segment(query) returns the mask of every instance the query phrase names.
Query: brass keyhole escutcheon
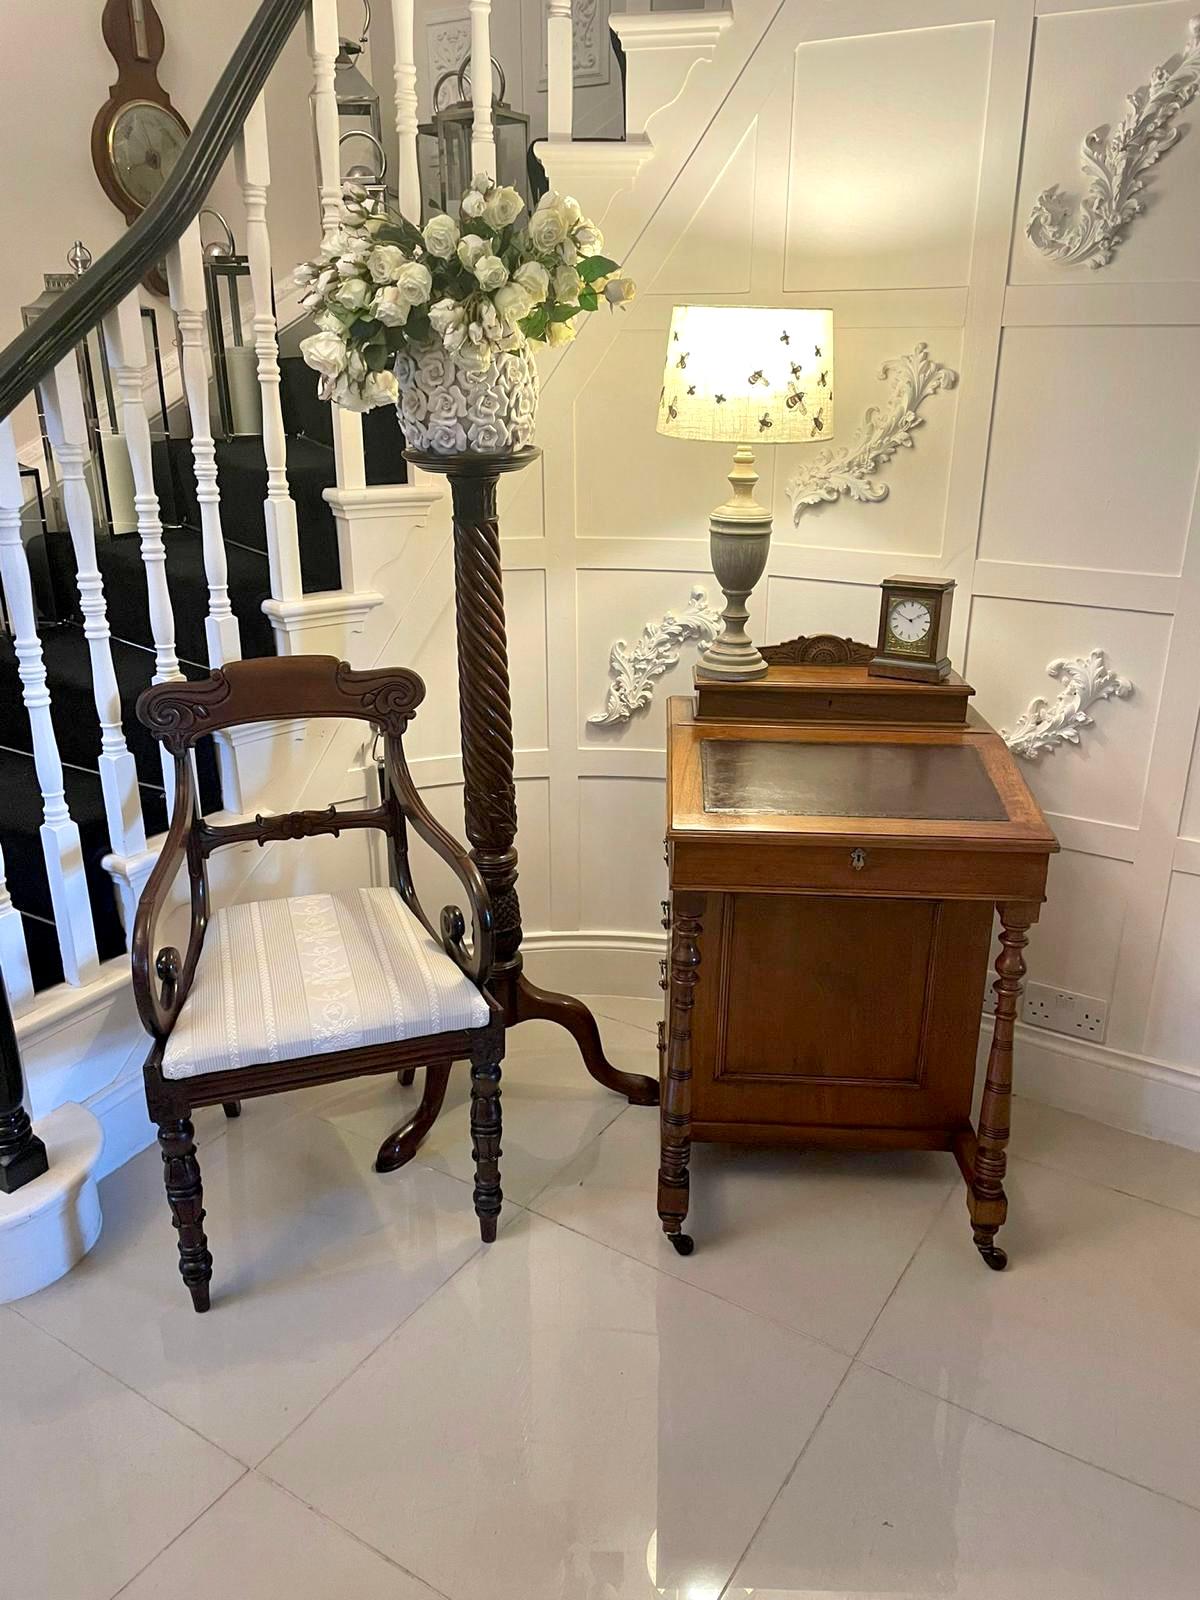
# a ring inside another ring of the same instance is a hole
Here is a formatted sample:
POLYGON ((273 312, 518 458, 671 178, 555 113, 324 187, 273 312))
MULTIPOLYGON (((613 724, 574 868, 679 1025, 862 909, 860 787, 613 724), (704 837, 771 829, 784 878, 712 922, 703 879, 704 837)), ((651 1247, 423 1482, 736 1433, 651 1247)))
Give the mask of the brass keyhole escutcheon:
POLYGON ((867 859, 865 850, 857 847, 850 852, 850 863, 854 871, 861 871, 865 867, 867 859))

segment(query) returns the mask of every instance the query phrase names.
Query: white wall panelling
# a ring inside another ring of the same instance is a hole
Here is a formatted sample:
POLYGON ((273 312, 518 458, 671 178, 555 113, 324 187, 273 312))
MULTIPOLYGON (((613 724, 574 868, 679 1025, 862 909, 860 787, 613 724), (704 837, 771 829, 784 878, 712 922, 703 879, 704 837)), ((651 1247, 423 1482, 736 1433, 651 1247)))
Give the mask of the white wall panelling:
POLYGON ((773 640, 820 629, 873 638, 880 578, 897 569, 957 578, 952 650, 990 721, 1012 727, 1052 661, 1103 647, 1108 661, 1137 686, 1131 697, 1098 705, 1083 742, 1028 770, 1062 842, 1044 925, 1031 939, 1031 969, 1038 980, 1105 997, 1111 1007, 1105 1047, 1042 1045, 1027 1090, 1163 1134, 1182 1106, 1195 1106, 1179 1136, 1200 1144, 1200 1037, 1179 1010, 1196 1002, 1189 958, 1200 930, 1200 776, 1184 800, 1200 698, 1200 538, 1194 509, 1200 438, 1199 146, 1189 128, 1154 176, 1153 200, 1104 274, 1043 263, 1021 235, 1027 195, 1076 174, 1079 134, 1102 119, 1147 66, 1181 48, 1189 6, 909 0, 886 10, 864 3, 784 8, 744 0, 729 30, 648 128, 655 155, 610 206, 605 232, 643 289, 627 316, 598 319, 547 373, 542 411, 548 659, 552 928, 645 942, 645 991, 653 994, 654 875, 659 869, 663 700, 690 682, 691 651, 660 681, 650 710, 617 727, 587 726, 606 681, 609 647, 710 579, 704 527, 726 472, 724 448, 660 439, 652 425, 670 308, 677 299, 833 306, 840 444, 849 443, 855 419, 880 400, 879 365, 920 342, 961 377, 956 389, 931 397, 915 446, 888 463, 886 501, 821 504, 792 525, 785 483, 820 447, 764 452, 761 474, 776 520, 768 575, 756 592, 755 636, 773 640))

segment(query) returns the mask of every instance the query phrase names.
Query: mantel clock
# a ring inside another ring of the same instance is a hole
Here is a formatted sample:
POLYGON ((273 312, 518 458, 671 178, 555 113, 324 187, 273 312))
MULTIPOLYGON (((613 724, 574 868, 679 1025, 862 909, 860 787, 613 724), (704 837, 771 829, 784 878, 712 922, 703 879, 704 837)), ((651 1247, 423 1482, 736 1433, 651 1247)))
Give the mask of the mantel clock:
POLYGON ((954 580, 933 580, 893 575, 883 581, 877 652, 867 667, 868 675, 922 682, 944 682, 951 669, 948 646, 954 580))

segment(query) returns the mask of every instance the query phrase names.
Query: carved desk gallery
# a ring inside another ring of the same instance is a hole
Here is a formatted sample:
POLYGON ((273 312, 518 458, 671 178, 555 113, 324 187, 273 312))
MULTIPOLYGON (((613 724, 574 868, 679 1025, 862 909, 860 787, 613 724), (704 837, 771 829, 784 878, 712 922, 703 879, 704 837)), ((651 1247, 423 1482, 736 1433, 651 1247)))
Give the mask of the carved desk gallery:
POLYGON ((680 1253, 688 1254, 689 1144, 699 1140, 871 1149, 915 1148, 952 1151, 964 1176, 975 1243, 988 1266, 1002 1269, 1007 1259, 994 1238, 1007 1213, 1003 1183, 1009 1127, 1013 1032, 1028 928, 1037 920, 1055 839, 1002 740, 966 703, 972 690, 953 673, 944 683, 920 685, 870 677, 862 664, 772 667, 766 678, 740 684, 697 682, 697 701, 677 696, 668 705, 669 967, 666 1018, 660 1032, 662 1143, 657 1205, 664 1230, 680 1253), (969 1120, 994 909, 1001 922, 995 1021, 977 1133, 969 1120))

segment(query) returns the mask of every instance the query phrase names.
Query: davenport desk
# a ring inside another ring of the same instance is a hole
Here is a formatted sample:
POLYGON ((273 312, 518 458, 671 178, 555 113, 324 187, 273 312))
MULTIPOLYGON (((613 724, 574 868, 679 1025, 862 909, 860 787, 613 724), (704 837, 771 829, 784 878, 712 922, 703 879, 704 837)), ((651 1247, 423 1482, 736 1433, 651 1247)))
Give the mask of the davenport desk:
POLYGON ((966 703, 972 691, 956 676, 929 687, 871 678, 862 665, 776 667, 755 684, 699 684, 697 700, 673 698, 668 713, 669 967, 665 1026, 660 1030, 661 1138, 658 1208, 664 1230, 681 1254, 694 1247, 685 1231, 692 1139, 867 1149, 919 1148, 953 1152, 965 1180, 975 1243, 987 1265, 1000 1270, 1007 1258, 994 1239, 1007 1214, 1004 1188, 1015 1019, 1028 929, 1038 918, 1055 839, 1001 738, 966 703), (977 1132, 970 1117, 994 907, 1001 921, 995 1020, 977 1132))

